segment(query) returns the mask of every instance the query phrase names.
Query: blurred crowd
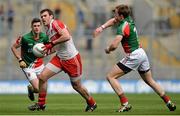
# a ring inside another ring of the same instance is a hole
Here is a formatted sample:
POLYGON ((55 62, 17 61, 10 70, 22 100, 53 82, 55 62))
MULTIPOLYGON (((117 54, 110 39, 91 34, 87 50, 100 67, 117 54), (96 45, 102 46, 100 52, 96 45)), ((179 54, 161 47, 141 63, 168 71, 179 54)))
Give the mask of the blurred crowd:
POLYGON ((0 37, 4 35, 5 33, 6 28, 5 30, 6 27, 4 26, 7 25, 7 28, 10 30, 14 29, 13 28, 14 19, 15 13, 11 4, 8 5, 7 10, 4 9, 4 5, 2 4, 0 4, 0 37))
MULTIPOLYGON (((146 39, 147 38, 152 35, 152 22, 156 24, 157 33, 155 33, 155 38, 162 38, 158 36, 163 34, 163 39, 159 39, 158 42, 150 37, 159 46, 164 49, 164 45, 166 49, 167 48, 171 47, 170 43, 168 47, 164 41, 169 42, 169 38, 175 42, 172 45, 173 49, 179 50, 180 45, 179 40, 180 35, 178 35, 177 30, 180 30, 180 0, 115 0, 0 0, 0 37, 1 41, 0 46, 3 52, 1 52, 0 57, 2 59, 0 62, 0 77, 5 77, 5 70, 3 66, 7 64, 12 68, 16 70, 17 68, 16 63, 10 55, 8 47, 15 39, 19 34, 23 34, 30 30, 30 25, 26 22, 30 22, 33 17, 39 17, 39 11, 43 8, 49 8, 53 10, 56 18, 62 20, 69 27, 73 35, 75 43, 82 54, 84 63, 84 69, 86 74, 90 76, 87 77, 99 78, 104 77, 106 70, 108 70, 108 65, 115 61, 116 58, 122 55, 120 51, 116 51, 119 53, 111 56, 113 57, 106 57, 104 54, 100 55, 103 51, 106 44, 108 44, 104 42, 111 39, 113 34, 113 29, 110 29, 102 36, 105 40, 100 42, 92 38, 92 31, 98 26, 113 16, 112 13, 113 8, 119 4, 128 4, 132 9, 133 13, 133 17, 136 23, 139 30, 140 36, 147 35, 145 36, 146 42, 144 45, 150 46, 149 41, 151 39, 146 39), (92 56, 94 56, 94 60, 92 60, 92 56), (108 62, 105 66, 104 62, 108 62), (95 66, 92 64, 100 64, 95 66), (107 58, 112 59, 108 61, 107 58), (174 34, 173 36, 170 34, 174 34)), ((167 64, 158 65, 160 70, 161 72, 172 69, 172 73, 168 75, 164 75, 164 73, 159 73, 155 76, 159 77, 166 76, 169 78, 169 75, 176 77, 179 73, 178 72, 180 66, 176 65, 170 68, 167 64)), ((180 62, 177 58, 179 54, 173 51, 169 52, 168 49, 167 55, 175 56, 176 62, 180 62)), ((13 73, 14 77, 20 78, 18 71, 13 73)), ((169 63, 173 64, 172 61, 168 60, 169 63)), ((156 54, 161 54, 157 50, 153 50, 159 53, 156 54)), ((150 47, 145 49, 151 50, 150 47)), ((161 61, 159 58, 157 61, 161 61)), ((160 56, 157 57, 160 58, 160 56)))

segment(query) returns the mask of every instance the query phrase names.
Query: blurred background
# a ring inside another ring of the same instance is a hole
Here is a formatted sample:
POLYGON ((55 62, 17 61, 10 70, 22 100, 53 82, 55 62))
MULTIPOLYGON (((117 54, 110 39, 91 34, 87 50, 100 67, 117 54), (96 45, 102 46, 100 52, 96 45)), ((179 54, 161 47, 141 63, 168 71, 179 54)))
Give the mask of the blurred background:
MULTIPOLYGON (((24 75, 21 71, 18 65, 18 61, 14 57, 10 49, 11 45, 19 35, 22 35, 30 31, 30 22, 33 17, 39 17, 39 11, 44 8, 49 8, 53 10, 55 14, 55 18, 62 20, 69 28, 73 36, 73 39, 77 48, 81 53, 83 64, 83 80, 92 80, 94 81, 105 80, 106 74, 111 68, 116 63, 125 55, 121 47, 121 46, 114 52, 110 55, 105 55, 104 49, 109 42, 113 40, 115 36, 115 32, 114 28, 109 28, 100 36, 94 40, 92 37, 92 33, 94 29, 102 24, 107 20, 112 17, 112 11, 114 7, 120 4, 129 4, 132 10, 132 16, 135 21, 139 35, 140 40, 143 47, 147 52, 153 73, 154 79, 158 80, 173 81, 180 80, 180 32, 180 0, 0 0, 0 63, 0 82, 21 81, 26 79, 24 75)), ((122 78, 126 81, 131 80, 139 80, 140 78, 137 72, 133 71, 122 78)), ((69 80, 68 76, 64 73, 61 73, 50 80, 69 80)), ((180 88, 180 81, 177 86, 180 88)), ((48 61, 50 57, 44 59, 48 61)))

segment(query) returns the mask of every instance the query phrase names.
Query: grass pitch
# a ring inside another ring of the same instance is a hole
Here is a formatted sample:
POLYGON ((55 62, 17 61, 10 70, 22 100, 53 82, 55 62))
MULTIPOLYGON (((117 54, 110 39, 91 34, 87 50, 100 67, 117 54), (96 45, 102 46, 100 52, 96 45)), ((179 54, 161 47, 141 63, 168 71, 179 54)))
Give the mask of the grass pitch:
POLYGON ((77 94, 49 94, 47 97, 47 106, 45 111, 29 111, 27 108, 28 105, 33 104, 27 97, 27 95, 18 95, 14 94, 4 95, 0 95, 0 115, 180 115, 180 94, 169 94, 174 102, 175 102, 177 107, 176 111, 172 112, 170 112, 161 99, 155 93, 153 94, 127 94, 127 96, 132 106, 132 109, 128 112, 119 113, 114 111, 117 110, 119 106, 119 101, 116 95, 114 94, 93 94, 93 95, 97 102, 98 108, 93 112, 84 112, 86 105, 85 101, 77 94))

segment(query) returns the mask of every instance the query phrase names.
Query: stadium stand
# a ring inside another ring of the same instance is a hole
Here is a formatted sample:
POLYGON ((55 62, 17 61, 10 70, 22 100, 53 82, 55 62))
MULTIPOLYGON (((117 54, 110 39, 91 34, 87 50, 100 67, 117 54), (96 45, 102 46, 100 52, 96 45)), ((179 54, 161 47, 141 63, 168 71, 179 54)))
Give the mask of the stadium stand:
MULTIPOLYGON (((0 56, 1 59, 0 64, 0 80, 10 80, 14 79, 18 80, 22 80, 25 78, 21 71, 18 67, 17 61, 9 53, 9 46, 15 39, 18 35, 28 32, 30 28, 29 22, 33 17, 38 16, 39 11, 36 10, 47 7, 53 9, 56 5, 60 5, 62 9, 62 20, 70 27, 73 34, 75 43, 82 55, 83 61, 83 65, 84 75, 85 79, 105 79, 106 72, 110 69, 112 64, 116 63, 117 60, 123 57, 123 52, 120 47, 117 51, 110 56, 104 55, 104 49, 107 44, 105 41, 111 41, 114 37, 112 29, 107 30, 100 38, 103 38, 101 42, 100 39, 93 40, 93 50, 88 52, 85 48, 86 44, 86 35, 80 31, 79 32, 80 27, 85 25, 79 22, 78 21, 77 12, 80 8, 84 14, 85 20, 89 20, 93 22, 94 15, 92 9, 94 5, 97 5, 96 2, 89 3, 89 1, 85 0, 44 0, 31 1, 19 0, 11 0, 12 4, 15 11, 15 21, 13 30, 11 38, 9 35, 10 32, 5 28, 6 34, 2 37, 0 37, 0 47, 1 51, 0 56), (36 3, 39 2, 40 7, 36 8, 36 3), (8 63, 8 58, 11 58, 12 62, 8 63)), ((179 79, 180 61, 179 51, 180 47, 180 41, 179 43, 180 34, 178 33, 180 29, 180 0, 136 0, 122 0, 121 3, 127 3, 132 6, 134 18, 138 27, 140 35, 140 39, 150 58, 152 64, 153 70, 153 74, 156 79, 179 79), (157 26, 154 30, 152 25, 157 26)), ((101 7, 104 15, 106 15, 105 18, 110 18, 112 9, 115 5, 119 4, 119 0, 104 0, 109 4, 101 7)), ((133 72, 128 75, 123 79, 138 79, 133 76, 138 74, 133 72)), ((63 80, 67 80, 66 74, 61 74, 56 77, 62 77, 63 80)), ((5 11, 7 8, 7 1, 3 0, 0 0, 5 6, 5 11)), ((82 27, 82 31, 86 31, 86 29, 82 27)), ((5 27, 7 25, 5 22, 5 27)), ((101 21, 103 22, 103 18, 101 21)))

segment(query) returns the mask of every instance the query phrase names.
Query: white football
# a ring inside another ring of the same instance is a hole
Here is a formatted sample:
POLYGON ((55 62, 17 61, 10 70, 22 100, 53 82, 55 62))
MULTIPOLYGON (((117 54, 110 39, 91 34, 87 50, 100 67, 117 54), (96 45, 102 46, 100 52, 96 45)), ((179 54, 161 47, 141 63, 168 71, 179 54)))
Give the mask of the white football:
POLYGON ((43 43, 38 43, 34 45, 33 48, 33 54, 37 57, 44 57, 45 55, 44 50, 43 52, 44 48, 43 49, 44 45, 43 43))

